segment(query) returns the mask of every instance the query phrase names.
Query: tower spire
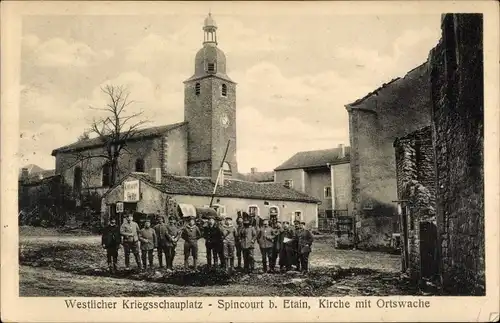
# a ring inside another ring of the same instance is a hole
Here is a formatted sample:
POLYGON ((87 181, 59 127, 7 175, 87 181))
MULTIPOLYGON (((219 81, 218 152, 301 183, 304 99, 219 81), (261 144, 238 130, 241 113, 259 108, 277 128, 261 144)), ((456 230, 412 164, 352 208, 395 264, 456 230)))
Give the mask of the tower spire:
POLYGON ((217 46, 217 37, 216 33, 217 27, 215 20, 212 17, 211 13, 211 9, 209 9, 209 11, 208 15, 205 19, 203 28, 204 32, 204 40, 203 44, 206 45, 217 46))

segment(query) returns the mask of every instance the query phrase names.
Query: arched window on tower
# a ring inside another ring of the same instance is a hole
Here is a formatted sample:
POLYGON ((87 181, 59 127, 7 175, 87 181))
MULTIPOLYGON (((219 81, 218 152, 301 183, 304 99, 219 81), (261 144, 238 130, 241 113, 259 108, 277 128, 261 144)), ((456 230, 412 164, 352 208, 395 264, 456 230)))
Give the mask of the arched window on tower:
POLYGON ((231 176, 232 174, 232 172, 230 164, 228 162, 224 162, 223 165, 223 171, 224 175, 231 176))
POLYGON ((144 159, 140 158, 137 158, 135 164, 135 172, 144 172, 145 170, 145 164, 144 159))
POLYGON ((226 84, 222 84, 221 93, 221 94, 223 97, 227 97, 227 86, 226 84))
POLYGON ((108 162, 106 162, 102 167, 102 185, 103 187, 107 187, 110 186, 111 180, 111 164, 108 162))
POLYGON ((195 86, 195 93, 196 95, 200 95, 201 91, 201 88, 200 83, 196 83, 195 86))
POLYGON ((74 168, 74 172, 73 187, 75 191, 76 192, 80 193, 82 186, 82 168, 79 166, 78 166, 74 168))

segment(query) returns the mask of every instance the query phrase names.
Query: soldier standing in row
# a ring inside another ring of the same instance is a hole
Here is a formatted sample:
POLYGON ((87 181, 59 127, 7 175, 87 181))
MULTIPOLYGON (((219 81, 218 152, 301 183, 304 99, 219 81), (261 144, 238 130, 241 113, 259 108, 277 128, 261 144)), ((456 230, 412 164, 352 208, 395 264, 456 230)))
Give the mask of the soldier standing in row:
POLYGON ((218 229, 216 239, 216 248, 221 267, 222 268, 226 268, 226 260, 224 255, 223 244, 222 229, 223 231, 223 219, 219 217, 218 216, 216 223, 216 225, 218 229))
POLYGON ((244 268, 247 273, 250 273, 254 268, 254 247, 257 235, 255 228, 252 226, 250 226, 250 222, 246 219, 243 223, 244 227, 240 233, 240 238, 242 249, 244 265, 244 268))
POLYGON ((222 232, 223 250, 226 268, 226 270, 230 273, 232 272, 234 265, 234 254, 236 234, 236 230, 232 223, 232 217, 226 217, 224 225, 222 227, 222 232))
POLYGON ((201 237, 201 233, 199 229, 195 224, 195 220, 194 217, 190 217, 189 222, 184 228, 182 232, 182 237, 184 241, 184 268, 188 270, 189 262, 189 257, 192 256, 193 260, 194 269, 196 269, 197 264, 198 252, 198 241, 201 237))
POLYGON ((275 222, 275 227, 274 225, 272 233, 273 239, 273 245, 271 253, 270 267, 270 271, 273 272, 275 271, 275 268, 280 251, 282 243, 283 243, 283 235, 281 235, 282 227, 281 228, 281 223, 282 222, 279 221, 275 222))
POLYGON ((160 268, 163 268, 163 255, 165 255, 165 259, 168 268, 168 253, 167 249, 168 243, 167 224, 166 226, 164 217, 159 217, 159 223, 154 226, 154 229, 156 233, 157 239, 157 249, 159 265, 160 268))
POLYGON ((243 218, 239 216, 238 217, 236 221, 237 222, 236 233, 236 239, 235 243, 237 262, 237 268, 241 270, 242 250, 240 237, 240 233, 243 228, 243 218))
POLYGON ((169 219, 169 223, 166 227, 166 234, 167 238, 166 245, 166 268, 172 270, 173 268, 173 263, 176 253, 176 249, 178 241, 180 237, 180 231, 175 223, 175 219, 172 215, 169 219))
POLYGON ((217 267, 218 263, 218 251, 217 249, 218 245, 218 241, 220 234, 220 230, 216 224, 214 217, 209 217, 207 226, 204 229, 203 236, 205 240, 206 253, 207 265, 210 269, 212 266, 217 267), (213 264, 211 263, 213 258, 213 264))
POLYGON ((294 227, 293 232, 294 232, 293 241, 292 243, 293 245, 292 260, 292 264, 295 266, 297 271, 301 271, 301 264, 299 260, 299 247, 298 243, 297 234, 301 227, 300 225, 300 221, 295 219, 294 223, 294 227))
POLYGON ((125 262, 126 270, 130 270, 130 253, 131 251, 134 255, 135 260, 139 269, 142 269, 142 266, 139 254, 139 240, 138 238, 140 229, 137 223, 133 219, 133 214, 129 213, 120 228, 120 233, 123 237, 123 244, 125 256, 125 262))
POLYGON ((269 227, 267 219, 262 219, 262 227, 258 230, 257 239, 262 257, 263 271, 265 274, 268 270, 268 259, 271 264, 271 253, 273 245, 273 230, 269 227))
POLYGON ((313 241, 313 236, 310 231, 306 227, 306 223, 301 221, 300 227, 296 234, 297 238, 298 248, 298 256, 301 268, 304 273, 307 273, 309 269, 308 262, 309 264, 309 254, 310 254, 313 241))
POLYGON ((140 230, 139 235, 140 246, 141 252, 142 264, 144 269, 147 269, 149 261, 149 267, 152 268, 153 266, 153 253, 156 246, 157 248, 157 238, 156 233, 154 229, 150 227, 150 220, 145 220, 144 228, 140 230))
POLYGON ((117 227, 115 219, 111 219, 109 225, 104 229, 102 237, 102 246, 106 249, 107 257, 107 262, 109 270, 113 272, 117 270, 118 251, 120 247, 121 241, 120 229, 117 227))
POLYGON ((280 263, 280 271, 286 270, 287 271, 291 270, 291 268, 293 261, 293 257, 295 252, 294 247, 294 240, 295 242, 294 235, 295 235, 293 229, 289 226, 289 222, 284 222, 283 227, 280 238, 283 242, 281 246, 280 257, 279 263, 280 263))

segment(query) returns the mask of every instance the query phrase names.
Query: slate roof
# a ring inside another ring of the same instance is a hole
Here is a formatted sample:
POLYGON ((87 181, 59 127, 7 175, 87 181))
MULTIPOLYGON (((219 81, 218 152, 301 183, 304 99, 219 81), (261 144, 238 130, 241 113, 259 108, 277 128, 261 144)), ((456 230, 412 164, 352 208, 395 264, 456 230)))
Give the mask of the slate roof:
POLYGON ((269 172, 264 172, 244 173, 240 174, 241 179, 246 181, 253 182, 273 182, 274 180, 274 171, 267 171, 269 172))
MULTIPOLYGON (((218 186, 215 197, 222 197, 266 200, 289 201, 315 203, 319 203, 318 199, 292 189, 288 189, 279 183, 260 183, 229 179, 225 179, 224 186, 218 186)), ((145 182, 149 185, 167 194, 178 195, 211 196, 213 192, 214 184, 210 178, 206 177, 196 177, 167 175, 163 177, 163 183, 159 184, 152 181, 148 175, 144 174, 131 173, 124 180, 128 177, 133 177, 141 180, 145 182)))
MULTIPOLYGON (((183 125, 187 124, 187 122, 182 122, 161 126, 146 128, 138 130, 131 138, 130 140, 135 140, 150 137, 156 137, 164 134, 183 125)), ((53 156, 60 152, 68 152, 98 147, 102 146, 102 141, 98 138, 94 138, 85 140, 73 143, 53 150, 52 153, 53 156)))
POLYGON ((280 170, 299 169, 326 166, 327 163, 334 164, 347 163, 350 159, 350 147, 344 147, 345 155, 343 158, 340 158, 341 148, 337 148, 321 150, 307 151, 299 152, 294 155, 289 159, 275 169, 276 170, 280 170))

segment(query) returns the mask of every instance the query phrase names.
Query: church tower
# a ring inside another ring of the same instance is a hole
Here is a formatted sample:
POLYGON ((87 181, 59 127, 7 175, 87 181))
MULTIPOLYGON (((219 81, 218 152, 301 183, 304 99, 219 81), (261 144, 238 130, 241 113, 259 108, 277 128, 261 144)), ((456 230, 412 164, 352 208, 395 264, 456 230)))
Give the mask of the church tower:
POLYGON ((228 142, 230 142, 224 165, 224 172, 226 177, 232 176, 236 177, 237 172, 236 151, 236 83, 232 81, 226 73, 226 58, 224 52, 217 47, 217 25, 210 12, 205 20, 203 28, 204 36, 203 46, 197 53, 195 57, 195 74, 185 81, 184 119, 188 124, 188 176, 215 177, 221 164, 228 142))

